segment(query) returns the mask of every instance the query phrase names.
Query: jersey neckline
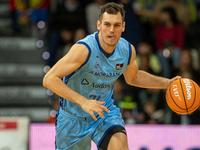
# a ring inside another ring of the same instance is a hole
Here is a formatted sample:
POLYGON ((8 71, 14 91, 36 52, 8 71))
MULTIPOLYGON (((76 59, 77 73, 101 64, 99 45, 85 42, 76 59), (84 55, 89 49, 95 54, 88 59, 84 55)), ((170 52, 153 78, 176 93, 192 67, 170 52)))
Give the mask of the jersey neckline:
POLYGON ((101 46, 99 41, 98 34, 99 33, 98 31, 95 35, 95 38, 98 44, 100 51, 108 58, 112 56, 114 54, 116 47, 115 48, 112 53, 108 54, 107 54, 103 48, 101 46))

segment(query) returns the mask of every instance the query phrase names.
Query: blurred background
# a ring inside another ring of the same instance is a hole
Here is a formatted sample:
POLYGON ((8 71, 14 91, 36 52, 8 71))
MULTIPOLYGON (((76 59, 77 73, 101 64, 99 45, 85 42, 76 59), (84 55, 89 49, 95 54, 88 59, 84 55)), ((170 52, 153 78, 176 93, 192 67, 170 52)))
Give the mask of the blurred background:
MULTIPOLYGON (((0 0, 0 134, 0 149, 9 150, 23 150, 31 149, 31 146, 36 145, 32 150, 47 149, 55 149, 47 146, 49 144, 54 146, 55 122, 55 114, 59 105, 59 97, 49 90, 42 86, 42 81, 44 76, 57 61, 66 54, 72 45, 87 35, 97 31, 96 27, 100 6, 108 2, 118 2, 123 4, 126 12, 125 23, 126 21, 126 29, 122 36, 135 46, 137 55, 136 60, 140 69, 155 75, 162 76, 169 78, 179 75, 183 77, 192 79, 200 86, 200 0, 93 0, 0 0), (20 142, 12 138, 15 134, 20 136, 24 135, 20 142), (1 138, 5 139, 5 135, 8 136, 6 142, 2 142, 1 138), (44 139, 46 133, 52 133, 48 137, 44 139), (14 140, 16 144, 10 145, 14 140)), ((157 126, 165 130, 178 126, 182 130, 178 133, 187 133, 182 127, 186 126, 193 131, 182 136, 197 137, 193 139, 200 140, 199 136, 192 135, 189 133, 199 133, 200 117, 200 108, 190 115, 178 115, 170 110, 165 99, 165 90, 146 89, 128 86, 125 82, 123 76, 116 81, 114 88, 115 104, 120 107, 124 120, 129 128, 130 124, 133 128, 129 129, 131 133, 136 128, 142 127, 149 128, 157 126)), ((200 149, 200 145, 191 142, 196 140, 191 140, 189 144, 185 147, 192 149, 200 149)), ((139 149, 157 149, 151 148, 152 142, 146 142, 146 146, 139 149)), ((177 130, 172 129, 172 138, 175 135, 177 130)), ((175 145, 183 145, 188 142, 179 141, 181 142, 175 145)), ((142 128, 137 131, 142 134, 144 129, 142 128)), ((169 147, 161 149, 170 149, 170 143, 167 143, 169 147)), ((173 147, 171 144, 171 149, 180 149, 173 147)), ((148 135, 146 139, 151 139, 148 135)))

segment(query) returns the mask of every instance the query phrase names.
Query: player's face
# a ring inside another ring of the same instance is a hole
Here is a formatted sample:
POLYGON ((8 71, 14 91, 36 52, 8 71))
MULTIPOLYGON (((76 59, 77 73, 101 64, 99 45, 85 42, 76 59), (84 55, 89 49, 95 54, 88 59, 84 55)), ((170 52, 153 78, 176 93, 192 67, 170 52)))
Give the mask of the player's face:
POLYGON ((102 17, 101 23, 100 21, 97 21, 97 27, 99 31, 99 36, 101 44, 104 44, 101 46, 114 46, 116 45, 118 41, 121 36, 121 35, 125 28, 125 22, 122 22, 122 17, 119 11, 116 15, 114 14, 109 14, 106 12, 105 12, 102 17))

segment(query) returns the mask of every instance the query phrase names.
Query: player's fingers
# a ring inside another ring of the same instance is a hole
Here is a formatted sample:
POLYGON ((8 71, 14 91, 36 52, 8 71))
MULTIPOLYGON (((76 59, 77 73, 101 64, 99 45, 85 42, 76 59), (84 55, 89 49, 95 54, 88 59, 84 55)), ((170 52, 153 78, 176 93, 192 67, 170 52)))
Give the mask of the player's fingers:
POLYGON ((179 76, 176 76, 176 79, 181 79, 183 77, 179 76))
POLYGON ((183 77, 179 76, 174 77, 172 80, 182 79, 181 78, 183 77))
POLYGON ((100 117, 103 118, 104 118, 103 110, 100 108, 94 112, 97 112, 100 117))
POLYGON ((95 121, 97 121, 97 119, 93 112, 90 113, 90 114, 95 121))
POLYGON ((173 78, 172 78, 169 83, 170 84, 174 81, 178 79, 179 79, 183 78, 181 76, 177 76, 173 78))
POLYGON ((100 106, 102 109, 108 113, 110 113, 110 111, 107 107, 103 106, 100 106))
POLYGON ((105 104, 105 102, 101 102, 99 101, 97 102, 101 105, 105 104))

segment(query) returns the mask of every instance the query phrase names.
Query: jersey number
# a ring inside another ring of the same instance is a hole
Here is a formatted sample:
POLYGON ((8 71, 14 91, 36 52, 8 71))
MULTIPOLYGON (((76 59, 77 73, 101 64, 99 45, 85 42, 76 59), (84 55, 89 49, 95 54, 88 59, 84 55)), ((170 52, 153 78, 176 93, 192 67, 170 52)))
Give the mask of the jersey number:
POLYGON ((100 99, 101 95, 90 95, 89 97, 93 99, 98 100, 100 99))

